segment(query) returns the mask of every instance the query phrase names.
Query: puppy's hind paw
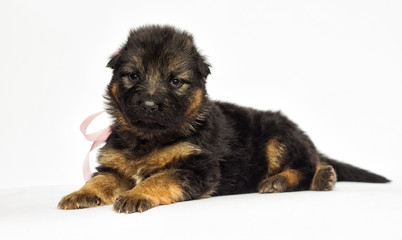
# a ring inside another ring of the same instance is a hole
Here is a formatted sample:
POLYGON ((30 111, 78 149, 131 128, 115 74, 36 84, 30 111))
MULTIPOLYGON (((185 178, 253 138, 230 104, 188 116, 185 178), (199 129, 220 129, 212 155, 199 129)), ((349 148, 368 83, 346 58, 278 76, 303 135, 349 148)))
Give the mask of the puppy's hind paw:
POLYGON ((319 167, 318 167, 316 171, 311 185, 310 190, 321 191, 329 191, 333 189, 337 180, 336 172, 335 172, 334 168, 330 165, 324 165, 319 167))

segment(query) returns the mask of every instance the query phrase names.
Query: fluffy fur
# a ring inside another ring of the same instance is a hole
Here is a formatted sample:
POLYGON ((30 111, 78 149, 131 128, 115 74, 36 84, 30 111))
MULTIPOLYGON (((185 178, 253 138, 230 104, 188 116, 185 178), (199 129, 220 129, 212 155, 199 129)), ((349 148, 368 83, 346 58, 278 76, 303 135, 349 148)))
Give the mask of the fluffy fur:
POLYGON ((141 212, 159 205, 212 196, 255 192, 266 193, 307 190, 332 190, 336 181, 389 182, 386 178, 346 164, 330 159, 319 153, 310 139, 299 127, 280 112, 260 111, 227 103, 211 101, 207 95, 205 86, 207 77, 210 73, 209 65, 196 48, 192 37, 189 33, 167 26, 146 26, 131 31, 127 40, 120 52, 113 56, 107 66, 113 69, 113 77, 107 88, 107 111, 114 119, 112 133, 101 150, 98 159, 100 166, 97 173, 79 190, 63 198, 58 205, 62 209, 73 209, 112 204, 117 212, 141 212))

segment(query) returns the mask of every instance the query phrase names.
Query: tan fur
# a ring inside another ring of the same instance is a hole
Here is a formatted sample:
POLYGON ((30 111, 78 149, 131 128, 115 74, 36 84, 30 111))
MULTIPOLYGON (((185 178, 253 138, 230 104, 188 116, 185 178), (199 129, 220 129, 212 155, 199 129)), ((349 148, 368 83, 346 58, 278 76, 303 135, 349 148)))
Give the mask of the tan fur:
POLYGON ((192 99, 191 102, 190 106, 188 107, 185 113, 185 117, 189 120, 190 120, 196 117, 197 113, 198 114, 202 104, 203 98, 203 91, 199 89, 197 90, 196 90, 191 98, 192 99))
POLYGON ((287 169, 283 171, 278 174, 281 175, 285 177, 287 181, 287 187, 289 188, 293 188, 298 186, 302 177, 302 175, 300 172, 300 171, 292 169, 287 169))
POLYGON ((111 91, 113 99, 118 105, 119 103, 119 101, 117 97, 117 84, 115 81, 111 86, 111 91))
POLYGON ((271 176, 268 177, 261 181, 258 186, 258 191, 261 193, 273 193, 291 191, 299 185, 300 181, 302 178, 302 174, 300 171, 292 169, 285 169, 285 170, 275 175, 271 176))
POLYGON ((81 189, 66 196, 59 202, 58 209, 74 209, 99 206, 113 204, 117 196, 122 193, 126 191, 130 188, 129 183, 113 174, 104 173, 96 176, 90 179, 81 189))
POLYGON ((93 193, 102 198, 103 202, 104 200, 106 204, 112 204, 117 196, 121 193, 128 190, 129 186, 128 182, 124 181, 124 180, 117 177, 113 174, 100 174, 90 179, 80 190, 83 191, 87 191, 93 193))
POLYGON ((138 195, 145 198, 153 203, 154 206, 160 205, 164 205, 169 204, 183 200, 183 190, 179 180, 175 176, 168 171, 155 174, 148 178, 144 181, 139 184, 134 188, 130 190, 125 193, 126 196, 133 196, 138 195))
POLYGON ((122 77, 124 87, 128 89, 134 86, 133 82, 131 81, 133 80, 130 80, 129 76, 126 76, 122 77))
POLYGON ((180 88, 176 90, 176 94, 178 95, 182 95, 186 94, 186 93, 190 86, 189 84, 184 83, 180 88))
POLYGON ((146 176, 185 158, 193 154, 199 153, 201 150, 196 146, 186 142, 182 142, 174 145, 168 146, 161 149, 157 149, 146 155, 138 158, 131 159, 123 152, 116 150, 102 150, 98 159, 99 162, 105 166, 116 170, 120 173, 129 178, 133 179, 136 183, 140 183, 146 176))
POLYGON ((276 138, 273 138, 268 141, 267 147, 266 145, 266 151, 268 166, 268 173, 271 175, 279 173, 282 169, 284 162, 285 146, 279 142, 276 138))

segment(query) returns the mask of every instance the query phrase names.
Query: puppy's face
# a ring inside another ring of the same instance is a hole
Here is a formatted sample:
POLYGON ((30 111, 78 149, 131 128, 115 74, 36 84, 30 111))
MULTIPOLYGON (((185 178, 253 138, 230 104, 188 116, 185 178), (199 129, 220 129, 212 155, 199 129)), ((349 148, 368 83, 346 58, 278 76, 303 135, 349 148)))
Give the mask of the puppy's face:
POLYGON ((118 54, 112 57, 107 66, 114 69, 112 80, 108 87, 108 103, 110 107, 109 111, 115 118, 117 123, 141 135, 157 135, 164 132, 179 131, 184 131, 200 116, 205 95, 205 80, 209 72, 209 67, 194 45, 191 35, 184 32, 178 31, 171 27, 150 26, 131 31, 127 42, 118 54))

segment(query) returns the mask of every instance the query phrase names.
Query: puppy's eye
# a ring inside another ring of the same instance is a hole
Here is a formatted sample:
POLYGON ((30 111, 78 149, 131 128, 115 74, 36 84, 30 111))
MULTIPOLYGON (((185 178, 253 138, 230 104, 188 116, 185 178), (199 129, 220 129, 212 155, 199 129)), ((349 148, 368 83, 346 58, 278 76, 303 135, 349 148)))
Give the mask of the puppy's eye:
POLYGON ((139 74, 135 73, 131 73, 129 76, 130 80, 134 80, 132 81, 137 80, 139 79, 139 74))
POLYGON ((170 85, 171 85, 176 88, 178 88, 183 85, 183 81, 178 79, 173 79, 171 80, 170 81, 170 85))

